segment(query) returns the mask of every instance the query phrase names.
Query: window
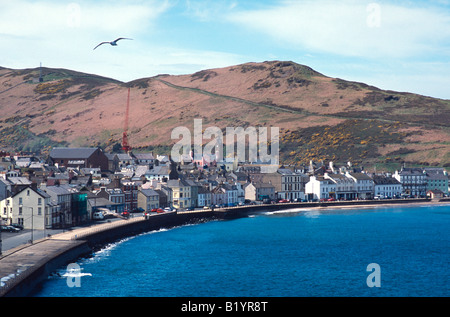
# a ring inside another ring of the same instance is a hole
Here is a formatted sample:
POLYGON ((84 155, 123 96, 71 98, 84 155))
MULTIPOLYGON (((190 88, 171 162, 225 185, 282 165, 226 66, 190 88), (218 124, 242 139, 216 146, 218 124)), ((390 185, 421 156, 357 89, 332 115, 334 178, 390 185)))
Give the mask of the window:
POLYGON ((23 203, 22 197, 19 197, 19 205, 22 205, 23 203))
POLYGON ((40 207, 38 207, 38 215, 42 215, 42 208, 40 207))
POLYGON ((38 205, 42 205, 42 198, 38 198, 38 205))
POLYGON ((30 190, 27 190, 27 196, 30 196, 30 190))
POLYGON ((22 207, 19 207, 19 215, 22 215, 22 207))

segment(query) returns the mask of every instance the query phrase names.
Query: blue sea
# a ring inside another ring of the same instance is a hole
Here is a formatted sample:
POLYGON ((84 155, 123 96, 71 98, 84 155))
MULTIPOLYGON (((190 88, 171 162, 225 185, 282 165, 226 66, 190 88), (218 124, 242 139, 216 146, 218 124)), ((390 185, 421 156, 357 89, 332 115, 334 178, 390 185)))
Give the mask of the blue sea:
POLYGON ((160 230, 125 239, 107 246, 90 257, 81 259, 76 263, 80 268, 79 284, 69 288, 68 278, 62 276, 66 271, 65 267, 49 277, 33 295, 41 297, 57 296, 116 297, 308 297, 336 296, 365 297, 391 296, 450 297, 450 206, 437 206, 355 209, 298 209, 274 212, 261 212, 245 218, 223 221, 215 221, 160 230))

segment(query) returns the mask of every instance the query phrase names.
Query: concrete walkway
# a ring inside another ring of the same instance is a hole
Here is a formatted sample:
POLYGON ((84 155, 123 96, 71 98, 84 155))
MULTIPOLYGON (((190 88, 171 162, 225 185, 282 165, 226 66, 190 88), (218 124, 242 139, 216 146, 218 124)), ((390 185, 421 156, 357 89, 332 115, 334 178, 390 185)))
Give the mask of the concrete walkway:
POLYGON ((4 296, 12 285, 15 285, 40 269, 51 259, 85 243, 84 241, 66 240, 60 240, 54 238, 50 239, 43 239, 31 244, 22 245, 13 249, 9 250, 2 255, 0 259, 0 296, 4 296))

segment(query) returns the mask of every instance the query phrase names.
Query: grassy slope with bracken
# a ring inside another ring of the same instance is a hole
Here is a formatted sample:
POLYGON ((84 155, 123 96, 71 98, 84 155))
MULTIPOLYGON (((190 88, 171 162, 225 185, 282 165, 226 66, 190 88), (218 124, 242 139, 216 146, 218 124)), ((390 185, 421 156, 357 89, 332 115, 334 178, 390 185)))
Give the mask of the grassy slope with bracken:
POLYGON ((281 158, 286 163, 307 163, 311 160, 333 160, 337 162, 351 161, 364 164, 378 163, 385 164, 405 162, 435 165, 450 165, 450 101, 437 99, 414 94, 382 90, 365 84, 325 76, 308 67, 291 62, 250 63, 223 68, 200 71, 194 74, 177 76, 163 75, 122 83, 112 79, 61 69, 43 69, 43 82, 38 82, 39 69, 13 70, 0 67, 0 148, 44 151, 56 144, 75 146, 102 146, 108 149, 121 142, 127 94, 127 87, 131 89, 129 132, 129 142, 136 150, 162 147, 168 149, 174 141, 170 137, 173 127, 186 126, 192 130, 194 117, 203 119, 203 127, 214 126, 220 127, 277 126, 281 131, 281 158))

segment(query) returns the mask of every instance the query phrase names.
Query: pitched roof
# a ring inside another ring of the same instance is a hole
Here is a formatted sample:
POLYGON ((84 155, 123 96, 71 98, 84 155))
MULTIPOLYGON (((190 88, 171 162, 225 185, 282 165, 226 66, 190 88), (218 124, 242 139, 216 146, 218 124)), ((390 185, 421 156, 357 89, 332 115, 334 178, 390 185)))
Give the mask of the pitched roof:
POLYGON ((50 157, 55 158, 67 159, 71 158, 72 159, 77 159, 88 158, 99 148, 92 148, 88 147, 78 148, 56 147, 52 149, 50 153, 50 157))
POLYGON ((256 188, 270 188, 274 187, 271 183, 255 182, 254 183, 250 183, 256 188))
POLYGON ((143 194, 148 197, 153 196, 157 196, 158 194, 159 193, 152 189, 142 189, 139 191, 143 194))
POLYGON ((39 195, 44 198, 49 198, 50 196, 45 192, 39 189, 36 190, 34 189, 31 186, 25 187, 24 188, 13 195, 11 196, 14 197, 18 195, 24 191, 27 190, 31 190, 39 195))
POLYGON ((359 180, 372 180, 372 178, 368 175, 364 173, 349 173, 349 175, 350 175, 356 179, 359 180))
POLYGON ((182 187, 191 186, 188 183, 181 179, 176 179, 178 180, 168 180, 167 185, 169 187, 182 187))
POLYGON ((134 154, 134 155, 137 159, 144 160, 150 160, 154 159, 154 157, 152 153, 136 153, 138 154, 134 154))
POLYGON ((376 186, 377 185, 381 185, 386 184, 397 185, 401 184, 398 180, 392 177, 388 177, 383 175, 374 175, 372 178, 376 186))

